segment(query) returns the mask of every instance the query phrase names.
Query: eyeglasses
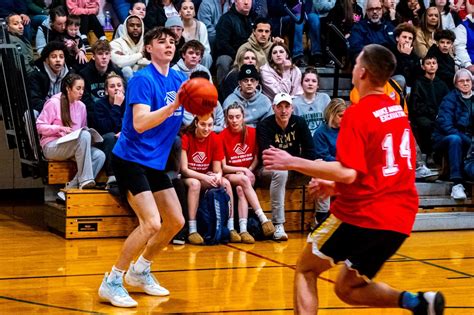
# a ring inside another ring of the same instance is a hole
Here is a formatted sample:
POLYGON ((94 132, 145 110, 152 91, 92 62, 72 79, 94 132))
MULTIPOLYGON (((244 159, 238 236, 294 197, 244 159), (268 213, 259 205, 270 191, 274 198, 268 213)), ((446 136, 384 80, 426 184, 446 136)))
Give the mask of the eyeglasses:
POLYGON ((367 11, 370 12, 380 11, 383 9, 380 7, 376 7, 374 8, 368 8, 367 11))

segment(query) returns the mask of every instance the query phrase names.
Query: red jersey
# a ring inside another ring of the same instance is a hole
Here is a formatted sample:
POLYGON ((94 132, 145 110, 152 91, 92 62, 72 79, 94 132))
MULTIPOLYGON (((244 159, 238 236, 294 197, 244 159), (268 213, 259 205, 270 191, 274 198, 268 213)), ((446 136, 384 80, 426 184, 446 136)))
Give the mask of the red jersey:
POLYGON ((221 141, 227 165, 239 167, 244 167, 248 168, 252 163, 257 153, 256 136, 256 129, 252 127, 247 126, 247 133, 245 143, 241 143, 241 133, 235 133, 231 132, 229 128, 224 129, 220 134, 221 141))
POLYGON ((187 134, 182 137, 182 150, 186 150, 188 161, 188 168, 195 171, 202 173, 206 173, 212 170, 212 161, 222 161, 224 157, 221 146, 219 143, 220 140, 217 135, 212 131, 211 134, 202 141, 198 141, 197 137, 187 134))
POLYGON ((351 106, 347 109, 342 120, 336 147, 336 159, 341 162, 343 166, 357 170, 356 180, 351 184, 336 183, 336 188, 339 195, 331 206, 331 212, 342 221, 354 225, 366 228, 394 231, 409 235, 411 231, 418 208, 418 197, 415 185, 415 174, 416 160, 415 141, 407 117, 402 108, 386 95, 378 94, 367 96, 361 99, 359 103, 351 106))

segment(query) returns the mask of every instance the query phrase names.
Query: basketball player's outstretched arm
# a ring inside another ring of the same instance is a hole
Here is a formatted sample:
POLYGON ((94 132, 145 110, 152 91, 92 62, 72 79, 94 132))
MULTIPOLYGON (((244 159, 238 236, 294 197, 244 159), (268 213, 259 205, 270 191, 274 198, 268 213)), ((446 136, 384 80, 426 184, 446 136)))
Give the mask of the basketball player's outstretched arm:
POLYGON ((133 107, 133 125, 135 129, 138 133, 142 133, 159 125, 170 116, 173 114, 176 109, 180 106, 179 98, 177 95, 175 101, 155 111, 151 112, 150 110, 150 106, 142 104, 135 104, 133 107))
POLYGON ((266 169, 271 170, 293 170, 306 175, 313 177, 347 184, 351 184, 357 178, 357 171, 353 169, 345 167, 339 162, 337 161, 328 162, 320 160, 313 161, 293 156, 283 150, 271 147, 271 148, 263 151, 263 163, 266 169))

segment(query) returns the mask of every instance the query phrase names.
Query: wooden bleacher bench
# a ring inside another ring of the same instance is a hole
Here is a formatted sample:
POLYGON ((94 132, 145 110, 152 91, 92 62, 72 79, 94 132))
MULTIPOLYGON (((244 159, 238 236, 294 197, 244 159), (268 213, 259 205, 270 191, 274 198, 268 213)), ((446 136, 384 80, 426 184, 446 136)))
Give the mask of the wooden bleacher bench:
MULTIPOLYGON (((124 206, 106 190, 88 189, 90 190, 69 189, 66 193, 66 205, 60 205, 52 202, 45 216, 46 223, 49 227, 59 232, 66 238, 121 237, 128 236, 136 226, 138 221, 133 212, 124 206)), ((435 183, 417 183, 417 189, 419 193, 419 212, 415 226, 416 230, 468 228, 474 219, 474 206, 472 202, 472 185, 467 188, 468 199, 461 201, 456 201, 450 198, 451 183, 437 182, 435 183)), ((314 221, 314 202, 310 201, 307 189, 303 186, 295 188, 287 188, 285 199, 285 230, 289 232, 306 232, 314 221)), ((76 172, 76 164, 72 161, 49 161, 48 166, 48 184, 63 184, 70 180, 76 172)), ((257 188, 256 191, 263 210, 269 219, 271 217, 271 203, 268 189, 257 188)), ((106 176, 103 172, 96 181, 101 182, 106 182, 106 176)))

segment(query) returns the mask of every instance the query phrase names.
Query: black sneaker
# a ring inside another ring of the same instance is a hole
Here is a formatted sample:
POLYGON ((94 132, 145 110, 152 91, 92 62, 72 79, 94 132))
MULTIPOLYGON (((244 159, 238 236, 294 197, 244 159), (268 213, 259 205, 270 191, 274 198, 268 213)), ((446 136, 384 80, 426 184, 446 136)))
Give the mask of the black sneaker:
POLYGON ((413 315, 442 315, 444 312, 445 302, 443 294, 440 292, 418 292, 418 297, 421 303, 413 311, 413 315))
POLYGON ((304 68, 308 66, 304 59, 304 56, 299 56, 301 57, 295 57, 293 61, 295 66, 300 68, 304 68))

